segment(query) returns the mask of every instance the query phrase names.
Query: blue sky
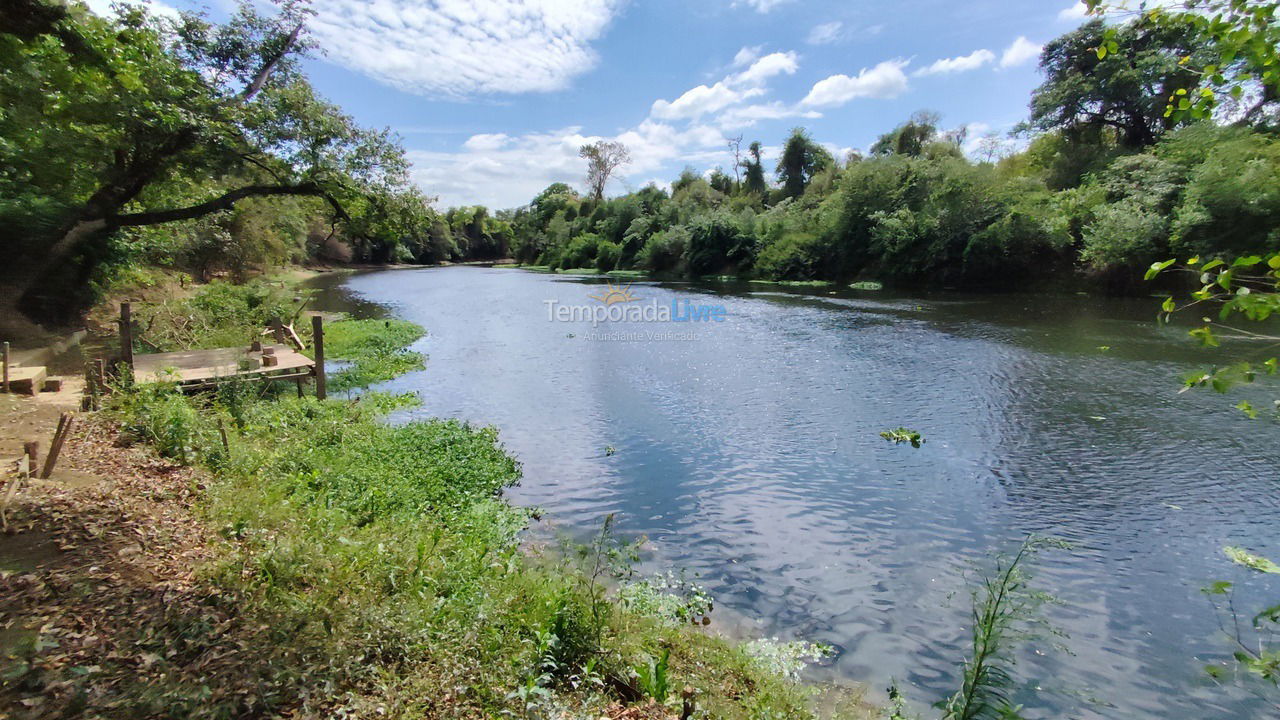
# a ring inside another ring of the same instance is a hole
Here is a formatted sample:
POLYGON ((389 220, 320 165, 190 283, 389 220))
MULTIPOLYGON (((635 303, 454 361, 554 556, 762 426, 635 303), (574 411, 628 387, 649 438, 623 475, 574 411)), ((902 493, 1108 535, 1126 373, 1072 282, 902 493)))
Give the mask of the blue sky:
MULTIPOLYGON (((497 208, 521 205, 552 181, 582 186, 585 164, 577 155, 578 145, 599 138, 618 139, 629 147, 633 160, 607 188, 611 195, 652 183, 667 184, 688 164, 702 171, 733 164, 725 141, 737 135, 764 143, 769 169, 789 129, 800 124, 835 152, 866 148, 875 138, 921 108, 939 112, 946 128, 968 127, 972 148, 984 134, 1005 132, 1025 116, 1030 92, 1040 81, 1035 62, 1041 44, 1082 22, 1083 8, 1070 0, 973 1, 903 0, 893 3, 778 0, 312 0, 317 13, 312 30, 325 55, 306 62, 316 88, 367 126, 389 127, 400 134, 414 166, 414 180, 442 206, 482 203, 497 208)), ((213 0, 208 9, 214 18, 227 12, 226 0, 213 0)), ((169 0, 174 8, 204 7, 202 3, 169 0)))

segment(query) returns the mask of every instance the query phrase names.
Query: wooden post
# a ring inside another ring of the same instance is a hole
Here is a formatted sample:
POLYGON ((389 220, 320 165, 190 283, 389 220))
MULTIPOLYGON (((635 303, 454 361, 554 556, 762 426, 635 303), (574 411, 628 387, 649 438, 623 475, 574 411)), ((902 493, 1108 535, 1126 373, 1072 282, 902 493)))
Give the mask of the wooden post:
POLYGON ((60 417, 59 424, 54 436, 50 449, 40 476, 43 479, 48 479, 52 473, 61 450, 70 431, 75 417, 70 413, 63 413, 60 417))
POLYGON ((323 341, 324 333, 322 316, 314 315, 312 319, 313 331, 313 340, 316 382, 316 398, 323 400, 327 398, 324 359, 324 348, 323 341))
POLYGON ((99 358, 94 361, 95 383, 95 391, 92 400, 92 411, 98 411, 101 409, 101 399, 107 390, 105 364, 103 359, 99 358))
POLYGON ((270 321, 270 325, 276 344, 284 344, 286 341, 285 334, 282 323, 278 317, 272 317, 270 321))
POLYGON ((24 454, 28 461, 29 470, 38 467, 38 457, 40 442, 37 440, 24 443, 24 454))
POLYGON ((122 360, 128 367, 132 373, 134 366, 131 309, 131 303, 125 302, 120 305, 120 332, 122 356, 122 360))
POLYGON ((3 393, 10 393, 10 343, 6 340, 3 344, 3 393))

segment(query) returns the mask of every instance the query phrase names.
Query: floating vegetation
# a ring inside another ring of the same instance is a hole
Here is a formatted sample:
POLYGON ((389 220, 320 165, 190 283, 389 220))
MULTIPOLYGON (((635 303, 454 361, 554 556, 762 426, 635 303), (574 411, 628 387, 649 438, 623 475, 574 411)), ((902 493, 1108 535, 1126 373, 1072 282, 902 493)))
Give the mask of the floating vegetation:
POLYGON ((902 427, 894 429, 883 431, 879 433, 881 437, 896 444, 906 443, 910 443, 913 448, 919 448, 925 441, 922 435, 918 432, 902 427))

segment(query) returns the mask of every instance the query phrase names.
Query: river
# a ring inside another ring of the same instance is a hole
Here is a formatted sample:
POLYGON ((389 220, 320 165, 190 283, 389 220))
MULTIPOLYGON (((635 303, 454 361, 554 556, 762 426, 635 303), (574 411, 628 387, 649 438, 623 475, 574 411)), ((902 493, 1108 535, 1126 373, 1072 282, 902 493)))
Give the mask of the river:
MULTIPOLYGON (((723 311, 698 323, 554 320, 558 307, 599 306, 605 281, 498 268, 451 267, 326 275, 316 280, 319 307, 375 316, 386 311, 426 326, 427 369, 386 383, 388 391, 417 391, 424 403, 409 415, 454 417, 499 427, 504 445, 523 463, 524 481, 508 495, 517 503, 544 508, 544 522, 582 538, 612 512, 624 537, 649 537, 649 567, 688 568, 754 634, 828 642, 840 651, 831 666, 816 673, 868 683, 877 694, 894 679, 920 708, 954 690, 968 641, 969 591, 995 552, 1010 552, 1031 532, 1067 540, 1071 549, 1046 551, 1034 562, 1035 585, 1058 598, 1042 614, 1065 635, 1054 642, 1034 639, 1018 652, 1016 697, 1032 718, 1257 718, 1276 710, 1244 685, 1218 686, 1203 672, 1204 663, 1228 659, 1231 649, 1201 588, 1217 579, 1234 581, 1243 621, 1280 598, 1280 577, 1252 575, 1228 563, 1220 548, 1232 543, 1280 560, 1280 430, 1231 408, 1238 398, 1178 390, 1182 373, 1248 347, 1199 350, 1181 328, 1156 325, 1157 300, 1038 295, 901 294, 746 283, 632 283, 629 306, 723 311), (900 425, 924 434, 921 448, 887 443, 878 433, 900 425)), ((1270 403, 1252 387, 1243 396, 1270 403)))

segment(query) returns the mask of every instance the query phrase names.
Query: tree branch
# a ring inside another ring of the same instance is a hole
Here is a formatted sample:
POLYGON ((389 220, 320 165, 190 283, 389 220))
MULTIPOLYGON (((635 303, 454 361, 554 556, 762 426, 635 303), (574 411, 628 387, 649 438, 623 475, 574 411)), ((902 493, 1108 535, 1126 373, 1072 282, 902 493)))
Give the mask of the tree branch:
POLYGON ((108 226, 113 228, 152 225, 198 218, 222 210, 231 209, 238 201, 252 197, 287 196, 310 196, 323 198, 333 207, 337 216, 345 221, 351 219, 338 202, 315 182, 305 182, 293 185, 251 185, 235 189, 201 203, 183 208, 115 215, 106 219, 108 226))
POLYGON ((289 53, 296 43, 304 26, 304 23, 298 23, 277 51, 268 57, 255 75, 251 82, 244 88, 237 98, 237 102, 241 104, 248 102, 259 93, 272 72, 282 59, 289 53))

